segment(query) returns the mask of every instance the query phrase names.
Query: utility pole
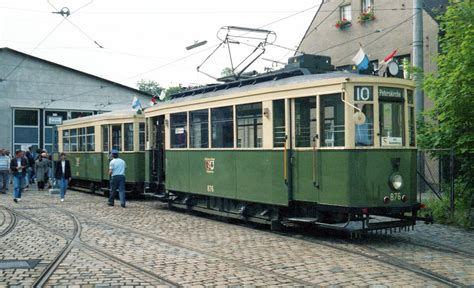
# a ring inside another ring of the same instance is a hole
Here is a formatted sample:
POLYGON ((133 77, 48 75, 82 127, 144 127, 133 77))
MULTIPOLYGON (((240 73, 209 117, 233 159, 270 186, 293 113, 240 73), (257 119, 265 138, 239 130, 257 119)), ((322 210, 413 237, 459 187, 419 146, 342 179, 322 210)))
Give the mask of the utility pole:
MULTIPOLYGON (((416 83, 415 95, 416 113, 416 117, 417 121, 423 121, 424 103, 424 96, 422 87, 424 63, 423 38, 423 0, 413 0, 413 64, 415 68, 414 79, 416 83)), ((419 193, 424 192, 424 183, 420 177, 424 177, 424 154, 419 152, 417 160, 417 170, 419 174, 418 179, 418 189, 419 193)))

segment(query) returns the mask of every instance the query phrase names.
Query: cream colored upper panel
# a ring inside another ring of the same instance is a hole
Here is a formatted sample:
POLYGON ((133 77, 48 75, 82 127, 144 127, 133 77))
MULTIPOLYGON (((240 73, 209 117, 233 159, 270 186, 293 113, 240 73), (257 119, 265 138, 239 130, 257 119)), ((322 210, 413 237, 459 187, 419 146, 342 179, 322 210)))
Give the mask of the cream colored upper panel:
POLYGON ((387 85, 395 87, 414 87, 413 81, 395 78, 387 78, 361 75, 345 72, 336 72, 332 73, 317 74, 292 77, 276 81, 269 81, 247 86, 231 88, 227 90, 220 90, 216 92, 208 92, 186 97, 181 99, 176 99, 145 109, 145 117, 151 117, 171 113, 231 105, 235 105, 260 101, 268 101, 274 99, 290 98, 335 93, 342 91, 343 86, 347 83, 353 84, 357 83, 387 85))
POLYGON ((89 126, 93 125, 102 124, 114 124, 128 122, 144 122, 144 114, 137 114, 133 109, 126 109, 128 110, 123 110, 111 112, 95 115, 73 119, 64 121, 62 125, 58 126, 58 129, 68 129, 72 128, 89 126))

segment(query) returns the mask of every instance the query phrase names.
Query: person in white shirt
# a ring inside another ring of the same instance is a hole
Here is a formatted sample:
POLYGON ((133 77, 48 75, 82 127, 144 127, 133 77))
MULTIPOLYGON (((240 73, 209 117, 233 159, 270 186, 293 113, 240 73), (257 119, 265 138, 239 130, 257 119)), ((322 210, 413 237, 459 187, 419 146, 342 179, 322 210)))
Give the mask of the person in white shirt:
POLYGON ((127 167, 126 162, 118 157, 118 150, 113 149, 111 154, 113 159, 110 161, 109 168, 109 174, 111 177, 111 189, 108 202, 108 206, 114 206, 114 201, 117 189, 119 190, 119 196, 122 209, 125 208, 125 180, 126 180, 125 176, 125 172, 127 167))

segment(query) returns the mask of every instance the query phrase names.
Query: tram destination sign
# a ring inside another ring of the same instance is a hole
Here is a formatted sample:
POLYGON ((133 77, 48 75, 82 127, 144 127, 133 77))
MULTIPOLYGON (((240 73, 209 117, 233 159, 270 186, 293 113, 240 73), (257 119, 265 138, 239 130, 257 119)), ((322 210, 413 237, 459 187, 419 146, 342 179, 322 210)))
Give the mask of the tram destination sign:
POLYGON ((403 94, 403 89, 399 88, 387 87, 379 87, 378 91, 379 97, 390 98, 399 99, 403 99, 404 93, 403 94))

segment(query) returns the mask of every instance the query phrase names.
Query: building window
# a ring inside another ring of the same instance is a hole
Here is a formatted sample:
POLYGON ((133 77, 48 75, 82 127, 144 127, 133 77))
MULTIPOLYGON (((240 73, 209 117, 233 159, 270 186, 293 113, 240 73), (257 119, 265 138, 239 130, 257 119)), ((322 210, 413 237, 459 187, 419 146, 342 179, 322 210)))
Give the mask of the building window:
POLYGON ((365 13, 371 12, 373 9, 373 0, 362 0, 361 5, 362 3, 362 12, 365 13))
MULTIPOLYGON (((366 118, 365 123, 359 125, 355 124, 355 146, 373 146, 374 142, 373 133, 373 127, 374 120, 373 115, 373 104, 355 104, 355 106, 361 110, 365 114, 366 118)), ((354 112, 358 112, 360 110, 354 109, 354 112)))
POLYGON ((102 127, 102 133, 103 147, 103 152, 109 151, 109 126, 107 125, 103 126, 102 127))
POLYGON ((92 127, 87 127, 86 130, 86 147, 87 151, 95 151, 95 129, 92 125, 92 127))
POLYGON ((122 151, 122 125, 112 125, 112 149, 115 149, 119 151, 122 151))
POLYGON ((69 130, 63 130, 62 134, 63 140, 63 152, 69 152, 70 150, 70 135, 69 130))
POLYGON ((284 147, 286 140, 286 133, 285 108, 285 100, 277 100, 273 101, 273 145, 275 148, 284 147))
POLYGON ((38 111, 36 110, 20 110, 16 109, 14 113, 15 115, 15 126, 38 126, 39 123, 38 118, 38 111))
POLYGON ((190 148, 208 148, 209 146, 208 124, 209 120, 209 111, 206 109, 200 110, 190 112, 190 148))
POLYGON ((187 115, 186 111, 181 113, 170 114, 170 132, 171 148, 187 148, 187 115))
POLYGON ((124 126, 124 151, 133 151, 134 147, 133 143, 134 137, 133 123, 125 123, 124 126))
POLYGON ((145 149, 145 123, 139 123, 139 151, 144 151, 145 149))
POLYGON ((70 151, 74 152, 78 151, 77 140, 77 129, 71 129, 70 132, 70 147, 71 147, 70 151))
POLYGON ((233 118, 233 109, 232 105, 227 107, 215 108, 211 109, 211 119, 212 131, 211 129, 212 137, 212 148, 233 148, 234 146, 233 118))
POLYGON ((236 105, 237 127, 237 148, 258 148, 262 147, 262 104, 260 101, 260 103, 256 103, 240 105, 236 105))
POLYGON ((307 97, 295 99, 295 125, 296 147, 311 147, 312 141, 316 139, 317 131, 316 120, 316 97, 312 96, 311 97, 307 97))
POLYGON ((345 145, 344 116, 344 105, 341 99, 341 94, 335 94, 333 95, 325 95, 320 97, 320 101, 321 137, 321 146, 326 147, 343 146, 345 145))
POLYGON ((71 119, 79 118, 93 115, 93 112, 74 111, 72 112, 71 113, 71 119))
POLYGON ((351 5, 345 5, 340 7, 340 20, 346 20, 350 21, 352 20, 351 11, 351 5))

